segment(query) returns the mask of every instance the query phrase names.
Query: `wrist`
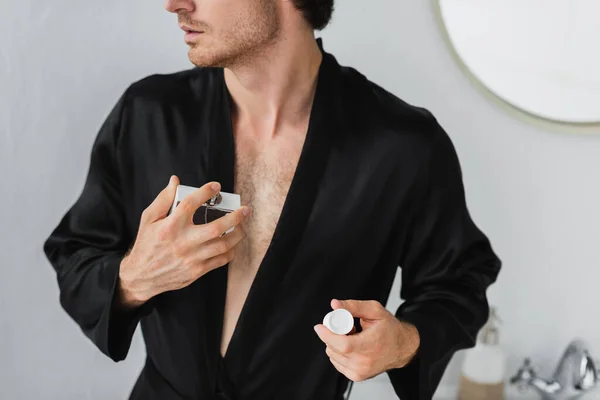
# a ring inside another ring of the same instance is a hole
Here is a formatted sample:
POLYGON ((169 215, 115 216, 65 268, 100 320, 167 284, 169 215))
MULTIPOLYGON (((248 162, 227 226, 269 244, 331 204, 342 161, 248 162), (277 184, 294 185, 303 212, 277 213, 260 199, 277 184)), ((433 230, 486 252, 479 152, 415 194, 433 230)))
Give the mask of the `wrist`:
POLYGON ((401 332, 398 336, 400 341, 399 346, 399 353, 397 359, 396 368, 400 368, 405 366, 413 361, 419 351, 421 343, 420 342, 420 336, 418 330, 415 325, 404 321, 400 321, 400 330, 401 332))
POLYGON ((128 260, 126 256, 121 262, 119 271, 119 275, 117 285, 117 298, 120 306, 125 309, 130 309, 138 307, 145 303, 147 299, 140 295, 135 289, 135 280, 130 277, 130 268, 127 262, 128 260))

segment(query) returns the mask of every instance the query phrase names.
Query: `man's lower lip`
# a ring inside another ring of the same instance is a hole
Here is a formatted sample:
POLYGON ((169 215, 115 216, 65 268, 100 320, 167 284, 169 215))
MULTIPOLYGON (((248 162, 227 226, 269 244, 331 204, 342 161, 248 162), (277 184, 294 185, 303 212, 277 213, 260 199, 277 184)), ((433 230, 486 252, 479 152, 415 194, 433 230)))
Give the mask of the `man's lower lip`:
POLYGON ((203 33, 201 32, 186 32, 184 38, 186 41, 195 39, 203 33))

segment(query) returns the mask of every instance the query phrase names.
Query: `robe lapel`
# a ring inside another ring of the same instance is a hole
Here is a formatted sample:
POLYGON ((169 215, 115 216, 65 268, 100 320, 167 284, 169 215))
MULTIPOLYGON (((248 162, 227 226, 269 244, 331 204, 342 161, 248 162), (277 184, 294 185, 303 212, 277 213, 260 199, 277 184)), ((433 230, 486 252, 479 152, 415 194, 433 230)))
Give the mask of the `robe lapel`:
MULTIPOLYGON (((255 350, 260 342, 262 333, 282 282, 295 257, 315 200, 328 158, 333 137, 338 128, 339 107, 337 101, 338 66, 334 58, 323 51, 321 39, 316 39, 323 53, 323 60, 319 69, 318 81, 307 134, 292 181, 270 244, 260 265, 242 309, 224 360, 228 375, 236 385, 243 385, 242 380, 255 350)), ((209 145, 210 157, 208 180, 220 181, 224 192, 233 192, 235 160, 235 150, 230 112, 231 99, 222 75, 222 81, 220 117, 211 136, 209 145)), ((206 330, 209 349, 214 349, 210 362, 211 366, 217 367, 221 360, 220 349, 227 283, 228 265, 213 271, 211 281, 218 298, 210 302, 215 306, 209 311, 211 320, 205 323, 212 328, 206 330)))
MULTIPOLYGON (((228 106, 228 93, 225 88, 222 70, 214 69, 211 73, 207 88, 198 88, 197 107, 202 110, 202 121, 199 121, 199 128, 209 131, 200 153, 205 155, 206 165, 206 173, 202 180, 196 183, 200 186, 210 181, 217 181, 221 183, 222 191, 233 193, 234 183, 234 169, 235 158, 231 122, 228 106)), ((205 390, 211 394, 216 393, 217 382, 228 382, 218 375, 223 374, 223 366, 220 351, 227 279, 227 265, 210 272, 198 280, 197 297, 197 303, 201 310, 198 326, 198 340, 201 344, 200 365, 204 368, 209 380, 210 387, 205 390)))

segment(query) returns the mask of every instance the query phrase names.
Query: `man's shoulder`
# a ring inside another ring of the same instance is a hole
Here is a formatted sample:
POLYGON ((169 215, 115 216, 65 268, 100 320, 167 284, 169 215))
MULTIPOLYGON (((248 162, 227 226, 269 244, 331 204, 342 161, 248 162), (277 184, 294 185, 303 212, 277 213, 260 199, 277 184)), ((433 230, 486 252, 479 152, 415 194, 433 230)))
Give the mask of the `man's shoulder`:
POLYGON ((352 111, 349 115, 353 116, 355 126, 365 126, 385 131, 393 132, 398 135, 432 139, 436 132, 439 132, 439 124, 433 113, 427 108, 410 103, 375 82, 353 67, 341 65, 342 85, 344 108, 352 111))
POLYGON ((219 69, 215 68, 205 68, 196 67, 188 69, 176 71, 171 73, 157 73, 145 76, 130 84, 126 91, 127 98, 136 102, 162 103, 179 102, 186 99, 202 96, 204 92, 208 92, 213 90, 218 87, 219 79, 221 75, 219 69))

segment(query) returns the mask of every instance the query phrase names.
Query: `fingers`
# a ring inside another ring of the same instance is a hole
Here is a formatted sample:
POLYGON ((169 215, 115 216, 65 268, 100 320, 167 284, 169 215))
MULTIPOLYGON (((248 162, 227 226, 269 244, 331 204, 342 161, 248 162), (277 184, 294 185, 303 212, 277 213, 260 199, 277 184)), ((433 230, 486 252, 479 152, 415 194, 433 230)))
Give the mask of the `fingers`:
POLYGON ((221 187, 218 182, 209 182, 185 196, 177 206, 172 214, 173 218, 179 221, 181 225, 191 224, 192 222, 193 216, 198 209, 199 208, 219 192, 221 187))
POLYGON ((315 331, 319 337, 327 346, 332 348, 335 352, 346 355, 361 350, 361 340, 358 335, 354 335, 350 336, 346 335, 339 335, 330 331, 328 328, 321 324, 319 324, 314 327, 315 331))
POLYGON ((364 380, 373 375, 373 365, 369 358, 357 353, 340 353, 337 349, 327 344, 325 351, 330 361, 337 370, 351 380, 356 382, 364 380))
POLYGON ((204 262, 201 274, 205 274, 215 269, 223 266, 233 260, 235 252, 235 249, 232 249, 224 253, 209 259, 204 262))
POLYGON ((348 367, 350 362, 350 358, 346 355, 338 352, 330 346, 326 346, 325 350, 328 357, 336 359, 341 363, 346 366, 348 367))
POLYGON ((334 358, 331 358, 330 356, 330 361, 335 368, 341 373, 350 379, 349 376, 350 375, 351 376, 352 374, 350 369, 342 364, 334 358))
MULTIPOLYGON (((235 230, 221 237, 214 238, 202 243, 198 250, 198 257, 202 260, 207 260, 227 252, 232 249, 245 237, 245 233, 241 226, 237 226, 235 230)), ((194 243, 200 242, 203 238, 199 231, 194 231, 189 234, 194 236, 194 243)))
POLYGON ((345 363, 338 358, 334 357, 330 357, 330 361, 335 368, 349 379, 354 382, 360 382, 369 379, 373 374, 369 374, 358 372, 356 368, 351 366, 351 363, 345 363))
MULTIPOLYGON (((251 214, 249 206, 243 206, 238 209, 223 216, 207 224, 197 225, 192 227, 193 234, 200 243, 202 243, 219 237, 233 227, 239 226, 251 214), (248 215, 243 214, 246 210, 248 215)), ((226 237, 238 230, 237 227, 234 231, 224 236, 226 237)))
POLYGON ((179 184, 179 180, 176 175, 172 175, 167 186, 161 191, 153 201, 142 213, 140 224, 145 224, 152 223, 165 217, 169 210, 174 200, 177 187, 179 184))
POLYGON ((335 299, 331 301, 331 307, 334 309, 343 308, 347 310, 355 317, 368 320, 376 320, 386 318, 386 309, 378 301, 372 300, 363 301, 359 300, 339 300, 335 299))

